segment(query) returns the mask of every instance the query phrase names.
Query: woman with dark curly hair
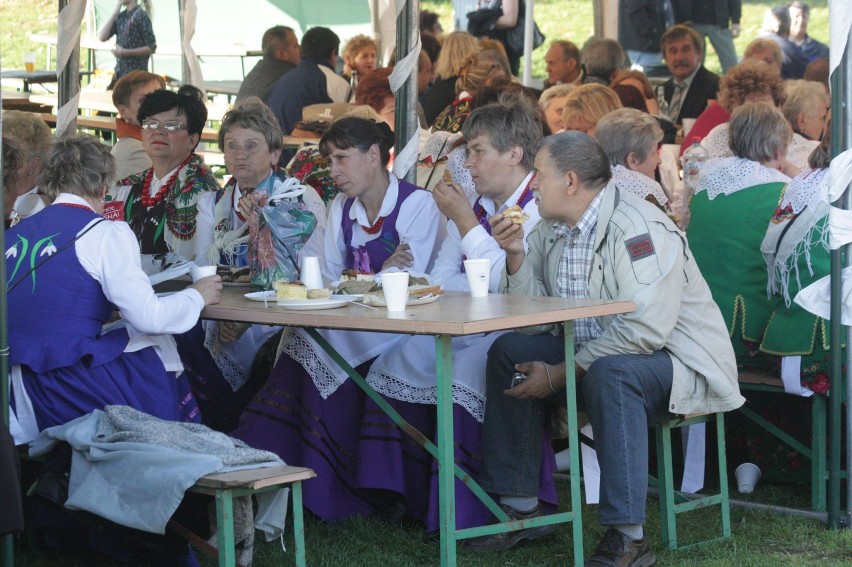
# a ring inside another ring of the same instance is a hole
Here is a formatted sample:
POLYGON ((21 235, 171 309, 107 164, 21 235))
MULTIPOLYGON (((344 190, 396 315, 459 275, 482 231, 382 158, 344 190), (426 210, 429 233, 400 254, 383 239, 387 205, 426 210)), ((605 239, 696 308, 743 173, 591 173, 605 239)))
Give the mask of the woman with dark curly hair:
POLYGON ((138 238, 143 255, 173 252, 190 260, 201 253, 196 235, 197 202, 203 193, 220 189, 218 183, 200 155, 194 153, 207 119, 206 100, 202 92, 193 86, 185 85, 176 92, 165 90, 156 90, 145 96, 139 108, 137 116, 142 128, 143 145, 153 164, 151 168, 119 181, 115 199, 124 202, 125 219, 138 238))
MULTIPOLYGON (((729 121, 734 109, 747 102, 769 102, 780 108, 785 99, 784 86, 777 68, 759 59, 748 58, 731 68, 725 76, 721 79, 717 103, 709 105, 696 120, 689 133, 684 139, 681 149, 681 153, 690 146, 694 137, 706 138, 714 128, 729 121)), ((724 134, 719 139, 724 140, 728 136, 724 134)))

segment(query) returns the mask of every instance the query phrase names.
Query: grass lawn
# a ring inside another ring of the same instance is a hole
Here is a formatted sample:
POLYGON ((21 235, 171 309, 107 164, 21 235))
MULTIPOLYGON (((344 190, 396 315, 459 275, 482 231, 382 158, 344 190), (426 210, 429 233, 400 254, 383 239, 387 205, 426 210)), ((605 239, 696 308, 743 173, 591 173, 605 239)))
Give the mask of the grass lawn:
MULTIPOLYGON (((55 35, 57 27, 57 0, 3 0, 0 12, 0 63, 3 69, 23 69, 23 53, 35 51, 37 67, 42 69, 46 56, 46 45, 30 42, 27 34, 34 33, 55 35)), ((591 0, 535 0, 535 19, 547 39, 545 45, 533 52, 533 77, 545 78, 543 58, 549 41, 557 39, 568 39, 580 46, 593 34, 593 13, 591 0)), ((769 8, 781 3, 761 0, 743 0, 742 33, 735 41, 737 52, 741 55, 749 41, 755 37, 760 27, 764 12, 769 8)), ((829 33, 827 0, 808 0, 811 9, 809 35, 827 44, 829 33)), ((443 27, 448 31, 452 30, 452 0, 421 0, 421 9, 429 9, 440 14, 443 27)), ((712 47, 708 46, 706 65, 711 70, 719 73, 721 69, 712 47)), ((259 29, 266 24, 259 24, 259 29)))
MULTIPOLYGON (((852 531, 829 531, 816 521, 769 514, 741 508, 731 509, 733 538, 686 551, 661 550, 659 526, 659 508, 657 500, 651 496, 648 503, 648 520, 646 528, 656 551, 659 565, 700 567, 741 566, 763 567, 796 566, 843 566, 852 563, 852 531)), ((391 526, 377 521, 360 519, 329 525, 308 516, 306 520, 307 565, 311 566, 382 567, 434 566, 439 563, 439 548, 435 542, 425 540, 422 529, 412 526, 391 526)), ((458 564, 466 566, 535 566, 568 565, 572 562, 572 544, 569 526, 560 526, 555 536, 523 545, 503 554, 479 554, 471 552, 462 545, 458 545, 458 564)), ((29 552, 17 554, 16 565, 20 567, 63 567, 101 565, 114 565, 93 556, 29 552)), ((754 494, 747 496, 732 492, 732 498, 789 505, 805 505, 809 499, 805 486, 759 484, 754 494)), ((678 521, 679 542, 686 543, 709 530, 716 530, 720 524, 718 513, 711 508, 689 513, 678 521)), ((289 527, 285 540, 287 551, 282 550, 279 542, 257 543, 253 566, 258 567, 281 567, 293 565, 292 537, 289 527)), ((589 555, 603 532, 597 523, 597 506, 583 506, 585 554, 589 555)), ((213 567, 216 563, 198 553, 204 567, 213 567)), ((567 481, 560 485, 560 497, 567 500, 567 481)))

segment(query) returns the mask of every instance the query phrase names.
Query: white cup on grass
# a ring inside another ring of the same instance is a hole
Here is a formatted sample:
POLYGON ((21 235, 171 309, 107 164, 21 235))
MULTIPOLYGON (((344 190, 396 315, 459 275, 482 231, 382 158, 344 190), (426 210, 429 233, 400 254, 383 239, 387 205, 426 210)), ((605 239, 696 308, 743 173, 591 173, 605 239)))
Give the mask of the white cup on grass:
POLYGON ((470 259, 464 260, 464 265, 470 291, 472 297, 485 297, 489 294, 489 289, 491 265, 491 260, 486 258, 484 259, 470 259))
POLYGON ((193 283, 203 278, 212 276, 216 275, 217 266, 197 266, 190 269, 190 273, 193 283))
POLYGON ((744 463, 739 465, 735 471, 735 477, 737 481, 739 493, 748 494, 753 492, 754 488, 761 477, 762 473, 758 466, 752 463, 744 463))
POLYGON ((389 272, 381 274, 381 281, 387 307, 388 311, 405 311, 408 299, 408 290, 409 272, 389 272))

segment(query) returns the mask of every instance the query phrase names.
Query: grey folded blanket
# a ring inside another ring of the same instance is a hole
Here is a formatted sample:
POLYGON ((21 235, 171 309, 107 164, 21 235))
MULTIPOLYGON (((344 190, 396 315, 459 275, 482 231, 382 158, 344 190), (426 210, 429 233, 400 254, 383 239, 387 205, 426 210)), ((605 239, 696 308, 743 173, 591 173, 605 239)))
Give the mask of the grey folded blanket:
POLYGON ((165 421, 127 406, 110 405, 104 408, 104 413, 99 421, 94 440, 105 443, 122 442, 146 443, 194 454, 214 455, 222 460, 224 466, 241 466, 282 460, 273 452, 251 448, 243 442, 200 424, 181 422, 165 421))

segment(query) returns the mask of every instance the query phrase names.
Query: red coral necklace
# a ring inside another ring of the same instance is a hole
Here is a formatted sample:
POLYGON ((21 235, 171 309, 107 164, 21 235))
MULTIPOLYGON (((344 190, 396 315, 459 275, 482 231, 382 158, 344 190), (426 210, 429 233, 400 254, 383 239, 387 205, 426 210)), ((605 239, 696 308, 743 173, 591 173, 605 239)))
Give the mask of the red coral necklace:
MULTIPOLYGON (((150 196, 150 186, 152 182, 154 171, 153 167, 147 172, 144 182, 140 199, 143 206, 149 208, 155 205, 164 199, 170 188, 174 185, 181 170, 188 164, 192 157, 191 153, 178 167, 174 174, 164 183, 155 195, 150 196)), ((193 182, 193 178, 189 178, 187 182, 191 185, 193 182)))

